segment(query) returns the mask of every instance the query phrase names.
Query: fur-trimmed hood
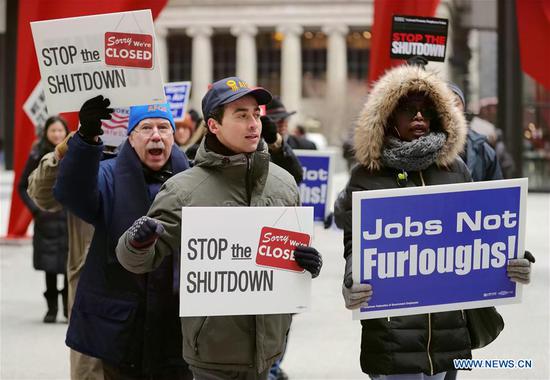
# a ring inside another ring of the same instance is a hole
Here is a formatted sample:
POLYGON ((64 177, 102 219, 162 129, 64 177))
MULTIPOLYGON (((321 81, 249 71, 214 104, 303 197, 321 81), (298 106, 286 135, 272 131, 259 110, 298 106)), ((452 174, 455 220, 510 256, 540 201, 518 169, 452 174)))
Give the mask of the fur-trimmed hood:
POLYGON ((410 92, 424 92, 433 102, 437 111, 443 132, 447 134, 447 139, 436 160, 437 166, 447 166, 453 162, 464 148, 467 132, 467 125, 463 114, 454 104, 454 95, 445 82, 436 73, 425 70, 417 66, 399 66, 387 72, 374 86, 360 114, 355 133, 354 144, 357 159, 359 163, 371 170, 379 170, 382 166, 380 159, 385 136, 385 129, 393 127, 387 124, 389 119, 400 99, 410 92))

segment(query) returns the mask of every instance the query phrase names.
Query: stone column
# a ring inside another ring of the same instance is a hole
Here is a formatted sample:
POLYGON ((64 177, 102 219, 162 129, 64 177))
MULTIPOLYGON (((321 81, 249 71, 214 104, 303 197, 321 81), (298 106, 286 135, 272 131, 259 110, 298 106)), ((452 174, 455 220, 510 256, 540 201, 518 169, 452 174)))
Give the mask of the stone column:
POLYGON ((326 109, 330 111, 327 115, 328 125, 322 126, 327 140, 332 143, 338 141, 339 135, 344 128, 347 129, 346 121, 346 110, 347 72, 347 44, 346 37, 350 28, 344 25, 332 25, 323 27, 323 32, 328 36, 327 57, 327 80, 326 109))
POLYGON ((162 78, 165 83, 169 82, 169 58, 167 42, 168 30, 162 27, 156 27, 156 33, 157 48, 156 50, 158 55, 162 78))
MULTIPOLYGON (((276 31, 284 34, 284 39, 282 43, 281 60, 281 98, 287 110, 300 110, 300 106, 302 95, 302 73, 301 50, 301 36, 304 29, 300 26, 295 24, 281 25, 276 31)), ((297 122, 295 117, 290 119, 291 126, 297 122)))
POLYGON ((238 25, 233 27, 232 27, 230 31, 233 36, 237 37, 236 54, 237 67, 236 72, 237 76, 247 82, 249 86, 255 86, 257 81, 257 65, 256 42, 255 37, 258 31, 256 27, 251 25, 238 25))
POLYGON ((202 98, 207 91, 209 86, 212 82, 213 70, 213 58, 211 40, 210 38, 213 32, 213 28, 206 26, 189 27, 186 32, 188 36, 192 37, 192 67, 191 71, 192 75, 192 88, 191 107, 197 110, 201 110, 201 102, 202 98))

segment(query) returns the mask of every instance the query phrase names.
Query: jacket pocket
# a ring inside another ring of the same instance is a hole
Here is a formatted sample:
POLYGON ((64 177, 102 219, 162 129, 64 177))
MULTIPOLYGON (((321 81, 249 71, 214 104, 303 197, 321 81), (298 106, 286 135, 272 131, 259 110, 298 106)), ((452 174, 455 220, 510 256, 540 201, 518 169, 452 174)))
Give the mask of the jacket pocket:
POLYGON ((139 334, 143 327, 138 326, 137 317, 138 302, 133 301, 110 298, 95 294, 82 292, 79 296, 74 305, 66 340, 77 350, 112 362, 119 365, 135 364, 139 357, 141 342, 139 334))
POLYGON ((260 341, 256 341, 257 345, 262 344, 264 348, 263 350, 265 357, 259 359, 269 360, 280 355, 284 350, 286 343, 287 336, 289 331, 292 320, 292 314, 275 314, 271 315, 257 316, 257 327, 259 336, 265 337, 260 341), (260 331, 260 326, 263 326, 264 331, 260 331), (264 322, 260 324, 259 319, 264 322))
POLYGON ((253 321, 254 316, 210 316, 212 317, 188 318, 190 317, 182 318, 182 322, 184 342, 184 356, 206 364, 248 365, 253 364, 255 354, 254 347, 254 341, 255 337, 253 321))

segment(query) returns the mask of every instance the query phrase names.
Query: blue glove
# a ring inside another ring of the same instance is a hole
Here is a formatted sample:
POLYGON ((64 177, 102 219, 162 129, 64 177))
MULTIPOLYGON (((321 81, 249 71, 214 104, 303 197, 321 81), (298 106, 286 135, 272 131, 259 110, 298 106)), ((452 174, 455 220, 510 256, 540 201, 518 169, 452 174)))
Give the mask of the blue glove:
POLYGON ((154 244, 159 237, 165 230, 161 223, 152 218, 146 216, 142 216, 134 222, 128 231, 128 241, 131 246, 138 249, 146 248, 154 244))
POLYGON ((294 253, 294 257, 298 265, 306 270, 312 274, 312 278, 316 278, 319 274, 321 270, 323 264, 321 255, 315 248, 311 247, 301 246, 296 246, 294 253))

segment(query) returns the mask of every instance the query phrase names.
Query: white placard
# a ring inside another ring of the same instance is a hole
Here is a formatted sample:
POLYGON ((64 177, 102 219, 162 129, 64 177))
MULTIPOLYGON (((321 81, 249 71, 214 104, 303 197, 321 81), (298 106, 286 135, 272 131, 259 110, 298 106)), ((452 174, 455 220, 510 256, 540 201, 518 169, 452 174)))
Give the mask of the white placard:
POLYGON ((100 94, 110 98, 112 107, 124 107, 165 102, 163 85, 152 18, 150 10, 125 12, 33 22, 31 26, 43 85, 49 110, 52 114, 79 110, 84 101, 100 94))
POLYGON ((310 309, 311 289, 311 275, 297 266, 289 246, 294 246, 307 234, 309 241, 313 231, 313 209, 309 207, 190 207, 182 209, 181 260, 180 285, 180 316, 249 315, 262 314, 297 313, 310 309))
POLYGON ((23 109, 35 127, 39 128, 44 126, 45 121, 49 118, 44 91, 40 81, 39 81, 23 105, 23 109))

